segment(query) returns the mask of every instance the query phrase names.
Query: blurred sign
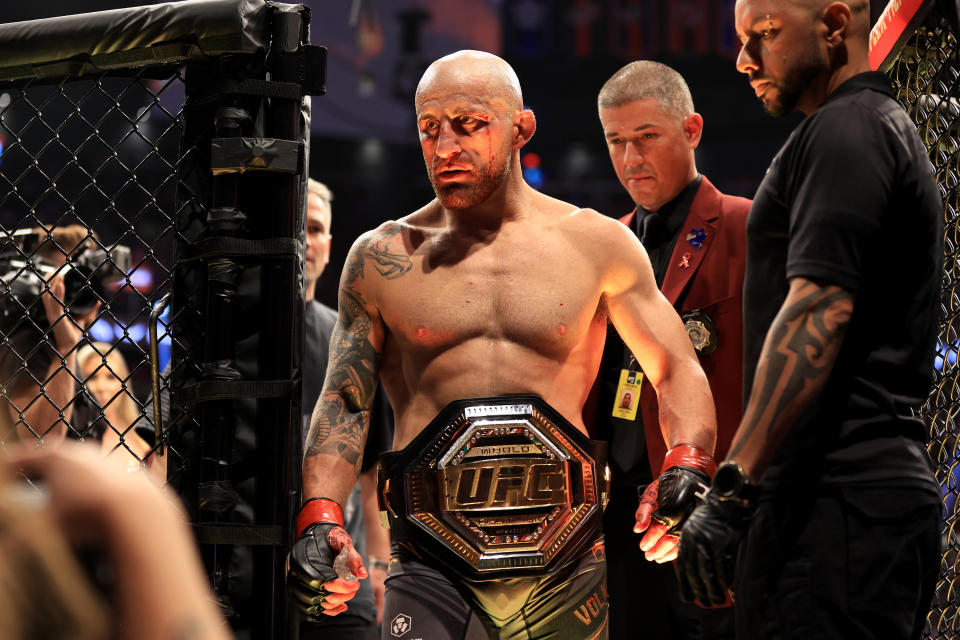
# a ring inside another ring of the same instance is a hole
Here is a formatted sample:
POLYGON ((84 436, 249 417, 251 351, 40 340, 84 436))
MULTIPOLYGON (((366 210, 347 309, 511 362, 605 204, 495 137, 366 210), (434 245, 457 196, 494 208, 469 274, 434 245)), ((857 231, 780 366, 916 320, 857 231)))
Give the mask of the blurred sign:
POLYGON ((920 0, 891 0, 878 19, 871 31, 869 43, 870 47, 869 57, 871 68, 875 70, 879 69, 887 59, 891 57, 912 33, 913 29, 933 3, 920 0), (921 12, 924 4, 928 6, 921 12))
POLYGON ((733 59, 741 48, 734 29, 734 0, 517 0, 504 4, 504 48, 508 58, 536 59, 571 56, 582 59, 613 57, 625 61, 666 55, 680 57, 715 55, 733 59))

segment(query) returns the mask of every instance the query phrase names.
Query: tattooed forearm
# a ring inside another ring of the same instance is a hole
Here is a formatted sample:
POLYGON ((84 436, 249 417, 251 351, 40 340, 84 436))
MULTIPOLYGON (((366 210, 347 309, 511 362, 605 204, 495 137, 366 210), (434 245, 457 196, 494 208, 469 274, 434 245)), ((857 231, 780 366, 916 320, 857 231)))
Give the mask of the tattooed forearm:
MULTIPOLYGON (((337 456, 348 462, 358 471, 361 462, 369 416, 369 406, 377 385, 379 355, 371 342, 372 322, 361 285, 366 261, 370 258, 380 273, 385 275, 379 258, 392 255, 387 250, 388 241, 399 232, 399 225, 393 225, 376 239, 363 241, 356 246, 348 259, 341 282, 339 302, 339 318, 331 339, 324 390, 312 417, 304 454, 308 457, 323 454, 337 456)), ((405 268, 389 272, 388 278, 397 277, 409 269, 409 257, 393 255, 395 264, 402 265, 401 257, 408 263, 405 268)))
POLYGON ((324 392, 313 414, 306 442, 306 457, 324 454, 341 457, 359 473, 367 430, 369 410, 352 410, 336 391, 324 392))
MULTIPOLYGON (((376 351, 369 340, 370 320, 366 313, 360 313, 344 328, 338 323, 331 340, 327 374, 322 395, 313 415, 306 445, 306 455, 311 456, 323 453, 340 456, 359 470, 366 435, 365 431, 368 420, 368 407, 375 390, 378 372, 376 351)), ((355 293, 355 302, 362 302, 362 297, 355 293)))
POLYGON ((734 459, 748 448, 764 452, 760 457, 768 457, 797 417, 819 394, 832 370, 853 310, 853 296, 838 286, 822 286, 804 279, 793 281, 786 301, 771 326, 764 344, 746 412, 728 456, 734 459))

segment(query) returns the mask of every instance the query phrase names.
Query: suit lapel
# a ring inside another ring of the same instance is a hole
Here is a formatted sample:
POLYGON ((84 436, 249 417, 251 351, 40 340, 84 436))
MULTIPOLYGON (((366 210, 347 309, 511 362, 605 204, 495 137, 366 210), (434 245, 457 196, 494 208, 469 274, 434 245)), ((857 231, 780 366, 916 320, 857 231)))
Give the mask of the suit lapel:
POLYGON ((716 221, 719 215, 720 201, 720 193, 704 176, 687 216, 681 228, 666 272, 661 290, 664 295, 674 306, 689 281, 698 270, 713 242, 716 230, 716 221), (703 239, 699 248, 695 246, 699 237, 703 239))

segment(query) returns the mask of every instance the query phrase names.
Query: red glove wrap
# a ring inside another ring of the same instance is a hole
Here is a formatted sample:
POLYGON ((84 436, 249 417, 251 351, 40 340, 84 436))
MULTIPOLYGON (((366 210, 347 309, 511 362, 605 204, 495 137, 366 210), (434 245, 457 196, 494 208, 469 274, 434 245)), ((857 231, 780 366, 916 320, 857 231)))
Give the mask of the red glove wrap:
POLYGON ((661 474, 668 469, 672 467, 681 466, 689 467, 703 472, 712 478, 716 470, 717 465, 712 455, 700 446, 692 444, 680 444, 673 447, 667 451, 663 464, 660 471, 661 474))
POLYGON ((318 522, 336 524, 342 527, 344 526, 344 521, 342 509, 340 505, 334 501, 326 498, 311 498, 302 506, 297 518, 297 538, 299 538, 308 527, 318 522))

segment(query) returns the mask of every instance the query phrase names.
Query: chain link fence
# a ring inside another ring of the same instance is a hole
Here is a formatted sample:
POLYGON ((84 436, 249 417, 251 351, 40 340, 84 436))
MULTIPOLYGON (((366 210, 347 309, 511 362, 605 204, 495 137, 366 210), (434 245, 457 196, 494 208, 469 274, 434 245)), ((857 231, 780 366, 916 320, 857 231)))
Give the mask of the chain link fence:
MULTIPOLYGON (((33 80, 0 88, 0 141, 4 145, 0 161, 0 260, 2 339, 0 346, 0 389, 9 402, 6 419, 11 423, 2 440, 33 438, 49 442, 63 437, 98 442, 105 455, 117 456, 132 469, 147 467, 159 482, 167 481, 167 460, 175 459, 168 472, 175 477, 184 462, 157 437, 150 401, 152 396, 148 327, 152 305, 171 289, 176 213, 177 168, 191 162, 196 149, 181 146, 184 93, 182 67, 139 69, 130 77, 99 76, 83 80, 62 79, 52 86, 33 80)), ((163 321, 158 330, 160 370, 169 364, 171 336, 163 321)), ((169 394, 169 375, 161 377, 160 393, 169 394)))
POLYGON ((960 513, 960 433, 957 414, 960 409, 960 368, 957 356, 960 349, 960 191, 960 51, 957 38, 956 15, 946 3, 937 2, 906 44, 888 71, 898 92, 898 98, 913 119, 929 151, 944 201, 945 241, 944 269, 940 310, 941 320, 935 368, 935 385, 921 413, 930 428, 928 450, 935 465, 937 478, 942 488, 944 503, 944 549, 940 577, 924 633, 925 639, 954 639, 960 631, 958 612, 960 581, 960 529, 957 524, 960 513))
POLYGON ((103 454, 176 489, 187 508, 216 597, 238 637, 289 637, 297 619, 285 597, 283 565, 299 498, 300 420, 300 354, 302 350, 304 208, 310 109, 306 96, 323 92, 324 50, 309 45, 309 11, 304 6, 253 0, 197 0, 0 26, 0 447, 23 440, 45 446, 76 439, 100 447, 103 454))

